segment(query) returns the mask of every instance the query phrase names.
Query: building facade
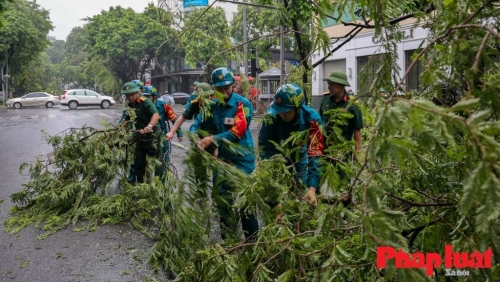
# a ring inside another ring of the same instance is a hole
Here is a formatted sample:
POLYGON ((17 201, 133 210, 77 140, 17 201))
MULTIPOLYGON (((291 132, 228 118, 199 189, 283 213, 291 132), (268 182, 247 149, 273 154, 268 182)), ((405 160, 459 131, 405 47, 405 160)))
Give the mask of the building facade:
MULTIPOLYGON (((328 92, 327 83, 323 81, 323 77, 327 77, 332 70, 340 70, 346 73, 351 87, 348 87, 355 93, 359 93, 361 89, 367 89, 367 85, 360 85, 360 73, 367 65, 369 59, 385 52, 383 46, 385 38, 380 36, 376 37, 372 29, 365 29, 358 34, 314 69, 312 75, 312 107, 318 108, 324 92, 328 92)), ((427 38, 429 30, 419 26, 415 26, 414 19, 408 19, 400 22, 400 31, 402 38, 401 42, 397 43, 399 72, 399 76, 402 78, 407 68, 412 62, 411 57, 418 48, 424 46, 427 38)), ((417 64, 411 71, 405 82, 405 91, 416 90, 422 87, 419 77, 422 72, 422 68, 421 64, 417 64)), ((324 28, 330 37, 342 37, 349 33, 354 27, 338 24, 324 28)), ((317 52, 311 56, 313 65, 325 56, 322 52, 317 52)), ((343 43, 345 39, 341 39, 329 48, 333 49, 343 43)), ((373 75, 377 75, 374 71, 373 75)))

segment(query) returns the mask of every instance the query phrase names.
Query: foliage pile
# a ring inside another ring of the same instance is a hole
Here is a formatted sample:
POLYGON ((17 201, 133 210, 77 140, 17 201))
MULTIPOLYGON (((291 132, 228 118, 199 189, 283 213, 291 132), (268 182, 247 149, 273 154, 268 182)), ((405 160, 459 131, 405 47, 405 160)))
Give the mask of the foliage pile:
MULTIPOLYGON (((332 194, 334 200, 321 201, 316 209, 303 202, 285 160, 295 159, 296 153, 283 144, 277 144, 285 156, 259 162, 250 177, 192 147, 183 180, 178 180, 168 173, 163 181, 151 177, 147 184, 132 187, 123 183, 124 190, 116 194, 106 193, 114 179, 124 179, 124 164, 129 164, 122 137, 128 134, 120 129, 88 137, 85 142, 78 141, 93 133, 89 130, 75 131, 64 138, 52 137, 48 140, 56 145, 54 157, 48 164, 38 161, 30 166, 32 178, 25 190, 12 196, 18 204, 7 226, 15 231, 33 222, 41 223, 52 232, 80 218, 89 218, 93 229, 97 223, 130 222, 157 241, 150 258, 151 265, 176 273, 178 281, 419 281, 430 280, 422 269, 397 269, 391 261, 386 269, 377 269, 376 262, 376 246, 392 246, 412 253, 416 251, 443 253, 445 245, 452 244, 454 251, 467 252, 492 248, 494 255, 491 269, 471 269, 467 281, 495 281, 499 278, 500 232, 500 124, 498 120, 500 109, 498 67, 494 61, 500 36, 496 30, 500 10, 491 1, 428 1, 410 9, 417 21, 425 20, 432 31, 425 48, 418 50, 413 60, 424 67, 423 84, 431 86, 427 91, 397 96, 397 89, 406 78, 398 76, 397 24, 391 21, 405 15, 416 1, 359 1, 363 16, 374 21, 373 27, 367 19, 364 25, 375 29, 375 35, 390 38, 383 46, 383 60, 374 65, 377 76, 365 75, 369 93, 382 86, 393 94, 386 99, 375 95, 363 108, 366 124, 363 134, 365 146, 358 162, 327 162, 332 159, 341 160, 353 147, 352 142, 343 142, 338 131, 327 137, 335 142, 324 158, 323 194, 332 194), (258 211, 265 224, 253 238, 243 242, 239 232, 222 243, 212 240, 213 203, 219 201, 216 186, 207 186, 197 180, 194 168, 197 164, 219 172, 219 177, 235 185, 235 210, 258 211), (450 107, 437 106, 429 100, 433 96, 443 95, 441 85, 443 81, 463 92, 462 100, 450 107), (352 191, 353 203, 345 208, 336 201, 343 191, 352 191), (352 181, 339 181, 336 166, 343 167, 352 181), (281 219, 275 221, 277 210, 266 203, 281 201, 281 219), (432 14, 423 13, 422 6, 434 10, 432 14), (117 157, 113 145, 122 149, 117 157), (94 154, 99 146, 104 146, 100 154, 94 154)), ((342 123, 347 114, 337 110, 331 122, 342 123)), ((285 142, 302 142, 306 135, 300 132, 285 142)), ((350 1, 337 1, 341 9, 354 10, 350 1)), ((313 6, 295 13, 313 13, 313 6)), ((294 5, 305 5, 306 1, 292 1, 294 5)))

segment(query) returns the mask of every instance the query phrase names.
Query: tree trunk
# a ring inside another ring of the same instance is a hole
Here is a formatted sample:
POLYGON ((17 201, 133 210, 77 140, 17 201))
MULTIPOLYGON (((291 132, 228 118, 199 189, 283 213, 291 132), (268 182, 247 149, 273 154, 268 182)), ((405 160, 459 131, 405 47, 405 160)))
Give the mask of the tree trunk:
MULTIPOLYGON (((294 34, 297 44, 299 52, 299 55, 301 59, 301 63, 305 70, 305 72, 302 76, 302 79, 303 85, 307 85, 308 81, 308 78, 307 73, 308 73, 310 69, 308 63, 308 53, 305 49, 301 36, 299 32, 299 27, 297 19, 290 19, 292 20, 293 30, 295 31, 294 34)), ((304 101, 307 106, 308 104, 308 94, 305 88, 306 87, 303 87, 304 95, 304 101)), ((288 0, 284 0, 284 6, 287 11, 289 6, 288 4, 288 0)))

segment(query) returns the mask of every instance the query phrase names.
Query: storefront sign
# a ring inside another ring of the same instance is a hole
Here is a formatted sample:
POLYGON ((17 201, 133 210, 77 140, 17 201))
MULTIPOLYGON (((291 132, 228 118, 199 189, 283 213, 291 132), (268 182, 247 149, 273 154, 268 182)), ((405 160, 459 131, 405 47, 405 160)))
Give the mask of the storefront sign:
MULTIPOLYGON (((402 40, 410 38, 413 38, 413 29, 408 30, 398 31, 397 36, 399 36, 401 36, 402 40)), ((376 37, 372 37, 372 42, 376 44, 387 41, 387 39, 385 35, 381 35, 383 36, 376 37)), ((389 34, 389 38, 392 39, 396 37, 396 36, 395 34, 389 34)))

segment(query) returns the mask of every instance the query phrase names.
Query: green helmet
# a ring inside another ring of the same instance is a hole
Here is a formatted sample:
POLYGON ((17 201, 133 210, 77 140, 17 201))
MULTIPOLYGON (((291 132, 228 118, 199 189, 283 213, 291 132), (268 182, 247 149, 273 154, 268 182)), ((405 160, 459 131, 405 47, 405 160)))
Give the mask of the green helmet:
POLYGON ((198 82, 197 86, 196 84, 195 94, 201 93, 206 94, 214 94, 214 92, 211 86, 207 83, 200 83, 198 82))
POLYGON ((144 83, 140 80, 132 80, 131 82, 135 84, 140 90, 143 90, 144 88, 144 83))
POLYGON ((271 107, 279 113, 282 112, 287 112, 295 108, 301 107, 304 103, 304 95, 302 89, 298 85, 294 84, 284 84, 277 89, 274 95, 274 101, 271 107))
POLYGON ((121 94, 131 94, 139 92, 140 89, 137 86, 137 85, 131 82, 126 82, 122 87, 121 94))
POLYGON ((349 81, 348 83, 347 79, 347 75, 343 72, 339 70, 335 71, 332 71, 328 77, 323 78, 323 81, 328 81, 350 87, 349 81))
POLYGON ((149 96, 151 95, 156 97, 158 93, 157 94, 157 90, 154 86, 148 85, 149 86, 145 86, 143 92, 141 93, 145 96, 149 96))
POLYGON ((212 86, 216 87, 230 85, 228 84, 232 84, 235 82, 234 75, 231 70, 227 68, 222 67, 215 69, 212 73, 212 86))

